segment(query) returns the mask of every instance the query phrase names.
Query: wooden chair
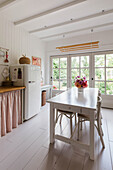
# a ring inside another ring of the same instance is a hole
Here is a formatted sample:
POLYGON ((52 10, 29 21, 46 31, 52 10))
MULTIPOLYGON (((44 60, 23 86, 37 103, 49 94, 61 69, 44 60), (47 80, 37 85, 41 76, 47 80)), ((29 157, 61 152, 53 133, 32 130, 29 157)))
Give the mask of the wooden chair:
POLYGON ((61 124, 63 116, 63 115, 70 119, 70 127, 71 137, 73 133, 73 131, 72 118, 75 117, 75 127, 77 123, 76 114, 76 113, 66 111, 60 110, 56 110, 56 122, 57 124, 59 117, 60 119, 60 124, 61 124), (59 113, 59 114, 58 115, 58 113, 59 113))
MULTIPOLYGON (((100 137, 100 138, 103 148, 105 148, 105 146, 103 138, 103 132, 101 124, 102 124, 101 121, 101 104, 102 100, 101 96, 98 96, 97 99, 97 110, 95 116, 96 114, 95 121, 97 122, 97 126, 95 123, 94 125, 96 128, 100 137)), ((81 122, 81 131, 82 129, 82 122, 86 121, 90 121, 89 117, 84 114, 85 115, 78 113, 78 139, 76 140, 79 140, 79 136, 80 124, 81 122)))
MULTIPOLYGON (((73 133, 73 129, 72 120, 74 116, 75 118, 75 127, 77 123, 77 118, 76 113, 65 111, 61 110, 57 110, 56 108, 56 115, 55 126, 56 124, 57 123, 59 118, 60 118, 60 126, 62 121, 63 115, 70 119, 70 127, 71 137, 73 133)), ((62 93, 57 93, 56 96, 60 94, 62 93)), ((67 90, 68 90, 68 89, 67 88, 67 90)))

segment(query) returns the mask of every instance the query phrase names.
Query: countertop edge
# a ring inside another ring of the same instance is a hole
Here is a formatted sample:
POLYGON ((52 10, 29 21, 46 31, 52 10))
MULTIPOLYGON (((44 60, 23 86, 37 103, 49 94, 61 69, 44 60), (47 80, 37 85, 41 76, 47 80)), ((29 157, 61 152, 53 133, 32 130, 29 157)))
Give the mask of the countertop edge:
POLYGON ((18 90, 22 90, 26 88, 25 86, 19 87, 21 86, 17 87, 18 86, 13 87, 15 86, 11 87, 13 86, 9 87, 1 86, 0 89, 0 95, 2 93, 14 91, 18 90))

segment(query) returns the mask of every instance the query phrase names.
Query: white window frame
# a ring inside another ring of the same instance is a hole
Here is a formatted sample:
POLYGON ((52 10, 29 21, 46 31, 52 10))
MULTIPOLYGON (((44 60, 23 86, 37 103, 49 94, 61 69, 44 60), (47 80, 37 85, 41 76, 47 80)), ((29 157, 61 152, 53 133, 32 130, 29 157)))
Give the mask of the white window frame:
MULTIPOLYGON (((67 58, 67 63, 70 62, 68 60, 68 56, 67 55, 65 56, 51 56, 50 59, 50 83, 52 86, 52 81, 54 81, 55 79, 53 80, 53 74, 52 76, 53 73, 53 69, 52 60, 55 58, 59 58, 59 69, 58 67, 59 73, 59 79, 56 79, 56 81, 58 81, 59 83, 59 88, 60 89, 56 90, 55 91, 59 92, 60 91, 64 91, 66 90, 61 90, 60 88, 60 80, 66 80, 67 82, 67 89, 69 86, 69 80, 68 82, 69 78, 68 76, 69 76, 68 72, 69 68, 68 64, 67 64, 67 68, 60 68, 60 58, 67 58), (63 69, 67 69, 67 79, 60 79, 60 70, 63 69), (51 78, 52 77, 52 80, 51 78)), ((54 88, 53 90, 54 92, 54 88)))
MULTIPOLYGON (((50 78, 52 74, 52 58, 58 58, 67 57, 67 88, 70 88, 71 86, 71 57, 78 56, 86 56, 88 55, 90 60, 89 62, 90 66, 89 67, 90 71, 89 80, 90 87, 95 87, 95 65, 94 56, 96 55, 105 54, 106 57, 106 54, 113 54, 113 50, 109 50, 107 51, 101 51, 100 53, 100 51, 84 53, 74 54, 63 55, 55 56, 50 57, 50 78)), ((113 95, 109 95, 105 93, 105 94, 102 95, 103 101, 103 105, 106 107, 113 108, 112 102, 113 100, 113 95)), ((107 68, 105 64, 105 67, 101 67, 105 69, 105 81, 108 82, 113 82, 111 81, 106 81, 106 68, 107 68)), ((52 90, 54 91, 52 92, 57 91, 56 94, 59 91, 60 92, 64 90, 52 90)), ((51 77, 50 79, 50 84, 52 84, 51 77)), ((106 82, 105 84, 105 92, 106 90, 106 82)), ((111 68, 113 67, 108 67, 111 68)), ((106 60, 105 61, 106 63, 106 60)))
MULTIPOLYGON (((88 79, 89 83, 89 87, 93 86, 92 85, 92 80, 91 82, 92 78, 92 69, 91 65, 92 67, 91 53, 80 53, 82 54, 77 54, 71 55, 70 60, 70 65, 71 67, 71 58, 74 57, 80 57, 79 62, 79 68, 75 67, 75 68, 70 67, 70 76, 72 77, 71 74, 71 70, 74 69, 79 69, 79 76, 81 76, 81 69, 89 69, 89 81, 88 79), (89 67, 81 67, 81 57, 84 56, 89 56, 89 67)), ((72 80, 73 79, 70 79, 70 83, 72 80)), ((72 87, 71 84, 70 87, 72 87)))
POLYGON ((93 87, 95 87, 95 82, 105 82, 105 94, 102 95, 111 96, 113 95, 106 94, 106 82, 113 82, 113 81, 109 80, 111 81, 106 80, 106 69, 109 68, 113 68, 113 67, 106 67, 106 55, 109 54, 113 54, 113 53, 112 49, 111 51, 107 51, 97 52, 93 53, 93 68, 92 66, 93 70, 93 75, 94 79, 93 77, 94 80, 92 86, 93 87), (101 67, 95 67, 95 55, 105 55, 105 66, 103 67, 99 66, 101 67), (95 68, 103 68, 105 72, 105 80, 95 80, 95 68))

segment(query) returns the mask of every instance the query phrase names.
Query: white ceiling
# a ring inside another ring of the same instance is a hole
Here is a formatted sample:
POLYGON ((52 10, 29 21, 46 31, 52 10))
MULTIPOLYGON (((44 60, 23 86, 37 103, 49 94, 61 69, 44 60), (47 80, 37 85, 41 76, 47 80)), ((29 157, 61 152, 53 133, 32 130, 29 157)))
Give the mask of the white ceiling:
POLYGON ((12 22, 17 23, 16 27, 22 27, 32 34, 36 36, 44 41, 49 41, 54 39, 62 38, 64 34, 66 39, 66 37, 72 37, 77 35, 81 35, 90 32, 92 27, 95 32, 113 29, 113 0, 87 0, 83 2, 72 5, 67 5, 68 7, 63 8, 59 10, 52 11, 51 10, 71 2, 78 2, 83 0, 0 0, 0 6, 4 2, 10 2, 5 6, 0 8, 0 14, 2 14, 9 18, 12 22), (37 18, 33 18, 26 22, 26 18, 39 14, 49 10, 51 11, 47 14, 37 18), (18 21, 22 20, 25 19, 24 23, 18 24, 18 21), (9 1, 15 1, 13 2, 9 3, 11 2, 9 1), (89 18, 85 18, 83 17, 88 17, 89 18), (103 14, 102 10, 104 10, 103 14), (79 21, 76 20, 79 19, 79 21))

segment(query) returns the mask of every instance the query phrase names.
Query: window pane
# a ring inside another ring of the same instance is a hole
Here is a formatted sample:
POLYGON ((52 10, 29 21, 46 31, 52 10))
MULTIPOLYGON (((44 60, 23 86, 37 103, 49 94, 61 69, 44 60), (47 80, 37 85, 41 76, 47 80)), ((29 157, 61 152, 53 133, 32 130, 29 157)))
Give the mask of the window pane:
POLYGON ((59 81, 53 81, 53 89, 55 90, 59 90, 59 81))
POLYGON ((72 82, 72 87, 75 87, 75 83, 73 79, 72 82))
POLYGON ((113 95, 113 82, 107 82, 106 85, 106 94, 111 95, 113 95))
POLYGON ((95 69, 95 80, 104 80, 105 78, 105 72, 104 68, 98 68, 100 69, 95 69))
POLYGON ((81 77, 84 77, 85 75, 87 81, 88 79, 89 81, 89 69, 81 69, 81 77))
POLYGON ((95 82, 95 87, 98 88, 99 88, 99 89, 103 95, 104 93, 105 95, 105 82, 95 82))
POLYGON ((71 71, 71 75, 72 79, 75 79, 75 77, 79 76, 79 69, 72 69, 71 71))
POLYGON ((67 68, 67 58, 60 58, 60 68, 67 68))
POLYGON ((104 67, 105 65, 105 55, 95 55, 95 67, 104 67))
POLYGON ((53 61, 53 68, 59 68, 59 58, 54 58, 53 61))
POLYGON ((66 80, 62 80, 61 82, 60 80, 60 90, 66 90, 67 88, 67 81, 66 80))
POLYGON ((89 67, 89 56, 81 56, 81 67, 89 67))
POLYGON ((113 67, 113 54, 107 54, 106 57, 106 67, 113 67))
POLYGON ((87 81, 88 86, 89 88, 89 81, 87 81))
POLYGON ((60 79, 67 79, 67 69, 60 69, 60 79))
POLYGON ((107 68, 106 71, 106 80, 112 80, 113 82, 113 68, 107 68))
POLYGON ((72 57, 71 60, 71 68, 74 68, 79 67, 79 57, 72 57))
POLYGON ((53 79, 59 79, 59 69, 53 69, 53 79))

